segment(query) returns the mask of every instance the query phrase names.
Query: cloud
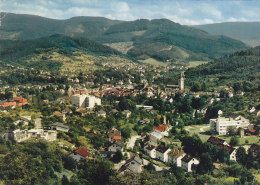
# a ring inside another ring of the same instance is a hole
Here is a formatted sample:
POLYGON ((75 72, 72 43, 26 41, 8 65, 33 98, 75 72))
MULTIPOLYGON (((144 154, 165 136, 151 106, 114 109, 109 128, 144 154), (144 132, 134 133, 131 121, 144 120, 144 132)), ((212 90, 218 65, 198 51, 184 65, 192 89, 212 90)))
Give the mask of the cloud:
POLYGON ((233 1, 229 0, 225 1, 197 0, 160 0, 162 1, 154 0, 2 0, 2 9, 7 12, 33 14, 51 18, 62 19, 67 19, 76 16, 103 16, 111 19, 126 20, 133 20, 143 18, 150 19, 167 18, 175 22, 186 25, 203 24, 208 24, 217 22, 236 21, 260 21, 260 1, 253 0, 247 1, 233 1))

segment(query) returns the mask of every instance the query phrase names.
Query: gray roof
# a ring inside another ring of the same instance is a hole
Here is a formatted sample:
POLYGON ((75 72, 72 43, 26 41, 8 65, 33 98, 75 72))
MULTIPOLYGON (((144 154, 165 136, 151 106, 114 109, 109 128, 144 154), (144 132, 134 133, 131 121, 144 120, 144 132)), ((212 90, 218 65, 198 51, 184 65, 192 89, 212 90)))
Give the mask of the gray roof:
POLYGON ((65 125, 64 124, 59 122, 56 122, 52 124, 49 126, 54 127, 58 127, 56 126, 61 127, 67 129, 69 129, 69 126, 65 125))

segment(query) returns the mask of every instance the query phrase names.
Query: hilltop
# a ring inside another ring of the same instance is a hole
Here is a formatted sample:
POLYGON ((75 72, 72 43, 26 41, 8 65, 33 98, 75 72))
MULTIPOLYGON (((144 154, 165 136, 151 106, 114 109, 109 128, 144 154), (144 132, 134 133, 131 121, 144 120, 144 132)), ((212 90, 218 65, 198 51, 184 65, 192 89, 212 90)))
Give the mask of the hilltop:
POLYGON ((92 71, 100 68, 98 63, 105 61, 118 62, 122 61, 127 62, 133 62, 133 60, 129 59, 124 55, 117 51, 111 48, 87 39, 83 38, 70 37, 58 34, 55 35, 31 40, 0 40, 0 60, 8 64, 21 67, 29 67, 45 69, 50 70, 58 70, 70 72, 83 72, 92 71))
POLYGON ((240 40, 249 45, 253 47, 258 46, 260 45, 260 22, 227 22, 223 23, 210 24, 202 25, 198 25, 193 27, 201 29, 211 34, 216 35, 224 35, 235 39, 240 40))
POLYGON ((144 19, 133 21, 124 21, 112 20, 100 17, 75 17, 65 20, 60 20, 50 19, 42 17, 29 15, 21 15, 8 13, 3 22, 3 25, 0 30, 0 39, 26 40, 49 36, 55 34, 62 34, 74 37, 74 36, 87 38, 109 46, 139 60, 146 60, 153 59, 165 62, 191 61, 196 60, 210 60, 228 54, 248 48, 244 43, 224 36, 213 36, 204 31, 194 28, 178 24, 166 19, 160 19, 148 20, 144 19))

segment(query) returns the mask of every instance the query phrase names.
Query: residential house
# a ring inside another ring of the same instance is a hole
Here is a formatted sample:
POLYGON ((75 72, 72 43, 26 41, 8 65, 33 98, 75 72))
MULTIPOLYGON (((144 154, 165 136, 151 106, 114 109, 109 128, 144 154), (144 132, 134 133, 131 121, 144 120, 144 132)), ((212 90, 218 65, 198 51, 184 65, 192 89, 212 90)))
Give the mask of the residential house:
POLYGON ((129 171, 135 173, 140 173, 142 172, 144 168, 143 161, 137 154, 136 156, 135 156, 128 160, 123 164, 119 170, 119 173, 123 174, 124 172, 129 171))
POLYGON ((145 133, 141 135, 142 143, 145 145, 143 146, 147 145, 150 145, 157 146, 158 141, 156 137, 149 133, 145 133))
POLYGON ((229 146, 229 145, 225 140, 212 136, 206 141, 216 146, 219 145, 225 145, 229 146))
POLYGON ((109 130, 108 133, 108 137, 110 142, 114 142, 113 141, 114 136, 120 137, 121 139, 121 132, 116 129, 117 128, 113 128, 109 130))
POLYGON ((123 110, 125 111, 122 111, 122 114, 127 118, 129 118, 131 115, 132 114, 131 111, 127 110, 123 110))
POLYGON ((69 126, 62 124, 64 123, 57 122, 55 123, 54 123, 49 126, 50 128, 50 129, 64 132, 68 132, 69 130, 69 126))
POLYGON ((70 157, 71 157, 78 162, 82 159, 84 159, 90 156, 90 153, 89 153, 87 148, 85 147, 81 147, 75 151, 71 154, 70 153, 70 157))
POLYGON ((168 160, 168 154, 170 150, 170 148, 166 146, 164 145, 166 144, 159 144, 161 145, 157 146, 155 150, 156 150, 156 158, 164 162, 167 162, 168 160))
POLYGON ((156 147, 153 145, 148 144, 148 146, 147 144, 144 148, 145 153, 151 157, 152 158, 156 158, 156 149, 155 151, 156 147))
POLYGON ((153 130, 159 133, 164 136, 169 136, 169 132, 170 128, 167 124, 162 124, 158 126, 155 126, 153 129, 153 130))
POLYGON ((113 152, 117 152, 118 151, 123 152, 124 143, 120 140, 118 140, 114 141, 108 148, 108 151, 113 152))
POLYGON ((154 131, 152 131, 149 133, 157 139, 158 140, 160 140, 165 136, 163 135, 159 132, 152 130, 154 131))
POLYGON ((102 110, 101 110, 96 113, 98 117, 104 117, 105 119, 106 115, 106 112, 102 110))
POLYGON ((199 160, 198 160, 195 158, 187 154, 181 159, 181 166, 184 170, 188 172, 192 172, 193 168, 193 165, 197 165, 199 164, 199 160))
POLYGON ((53 114, 53 116, 55 116, 62 119, 64 122, 66 119, 66 118, 65 114, 62 113, 58 111, 55 111, 53 114))
POLYGON ((25 126, 27 126, 31 120, 31 116, 21 116, 13 123, 16 125, 21 124, 25 126))
POLYGON ((179 167, 181 167, 182 162, 181 160, 186 154, 185 155, 184 151, 178 149, 175 149, 171 150, 168 154, 168 162, 174 164, 175 164, 179 167))
POLYGON ((230 147, 232 146, 223 145, 219 144, 218 146, 217 144, 217 148, 220 150, 224 149, 225 150, 227 151, 230 157, 230 160, 236 161, 236 150, 237 152, 236 148, 230 147))

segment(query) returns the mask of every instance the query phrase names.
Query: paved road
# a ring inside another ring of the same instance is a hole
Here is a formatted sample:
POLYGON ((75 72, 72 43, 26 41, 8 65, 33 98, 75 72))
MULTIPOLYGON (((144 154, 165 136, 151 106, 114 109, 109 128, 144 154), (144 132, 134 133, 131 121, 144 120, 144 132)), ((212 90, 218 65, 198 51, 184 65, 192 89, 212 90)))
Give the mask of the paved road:
POLYGON ((127 149, 133 149, 134 146, 137 139, 141 137, 142 136, 136 135, 138 136, 132 136, 128 142, 127 143, 127 149))
POLYGON ((42 118, 36 118, 35 121, 35 128, 37 129, 41 129, 42 128, 41 119, 42 118))

